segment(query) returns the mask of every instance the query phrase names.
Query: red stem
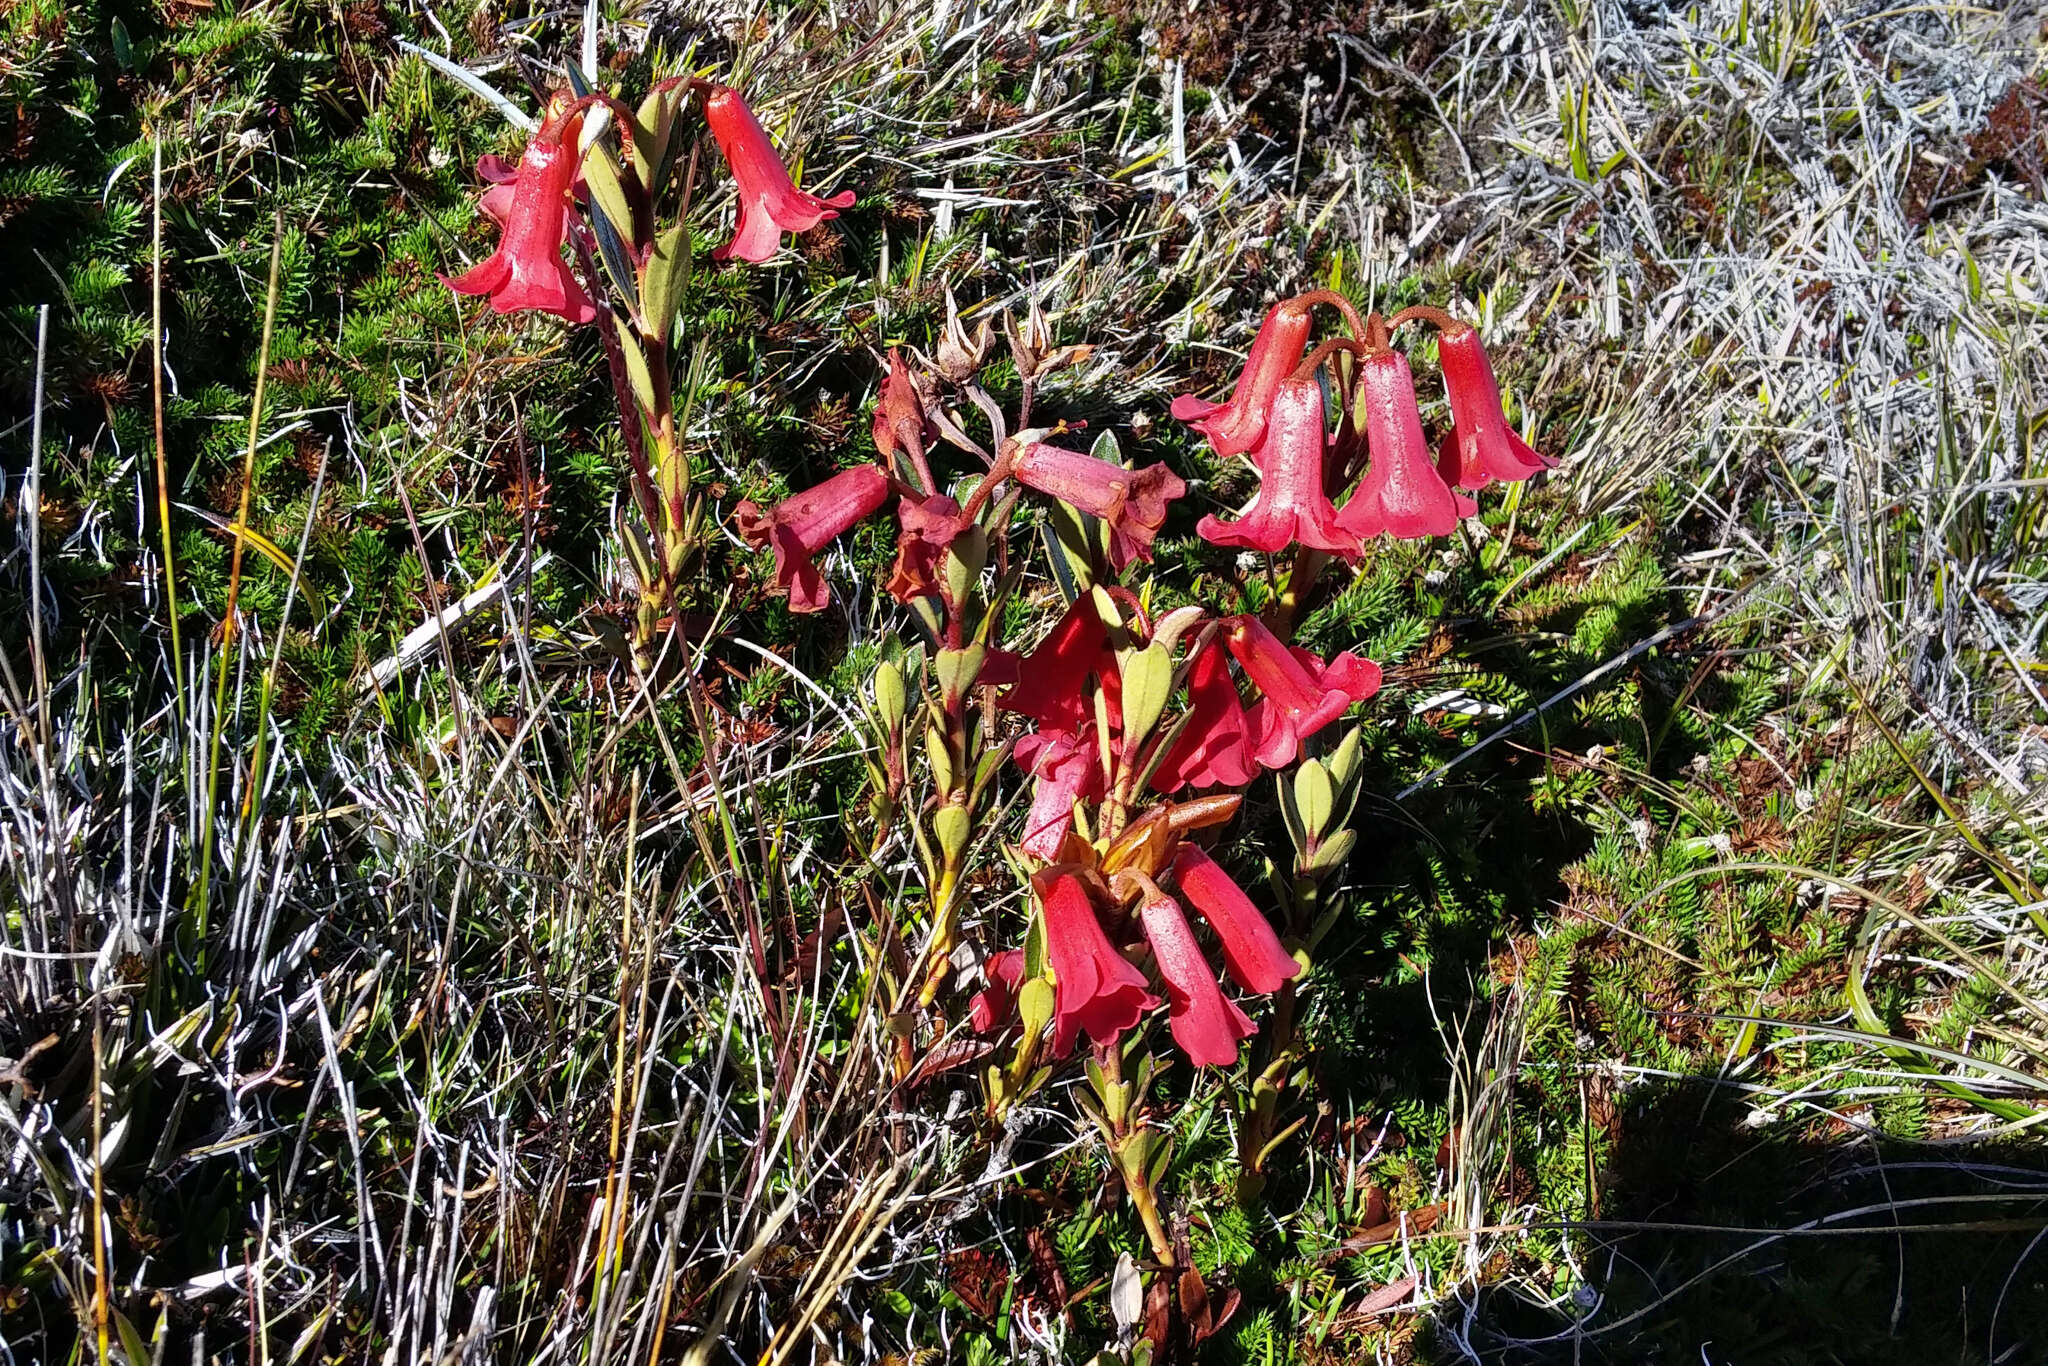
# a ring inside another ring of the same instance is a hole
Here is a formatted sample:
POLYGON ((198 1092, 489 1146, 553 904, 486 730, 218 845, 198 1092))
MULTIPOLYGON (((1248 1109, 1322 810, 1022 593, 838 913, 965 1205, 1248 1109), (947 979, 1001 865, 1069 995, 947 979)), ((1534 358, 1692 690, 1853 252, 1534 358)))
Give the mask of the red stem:
POLYGON ((1387 322, 1388 328, 1398 328, 1408 322, 1427 322, 1445 331, 1468 326, 1444 310, 1427 305, 1417 305, 1398 310, 1387 322))
POLYGON ((1317 289, 1298 294, 1292 302, 1311 305, 1320 303, 1334 308, 1342 314, 1354 337, 1364 340, 1367 325, 1361 318, 1356 306, 1346 297, 1334 291, 1326 289, 1317 289))
POLYGON ((1009 477, 1014 460, 1016 443, 1012 440, 1004 442, 994 463, 977 485, 960 514, 963 520, 972 520, 991 495, 998 484, 1009 477))
POLYGON ((1337 352, 1348 352, 1362 357, 1374 354, 1368 343, 1353 338, 1339 337, 1326 340, 1311 350, 1289 378, 1296 380, 1312 379, 1318 366, 1337 352))

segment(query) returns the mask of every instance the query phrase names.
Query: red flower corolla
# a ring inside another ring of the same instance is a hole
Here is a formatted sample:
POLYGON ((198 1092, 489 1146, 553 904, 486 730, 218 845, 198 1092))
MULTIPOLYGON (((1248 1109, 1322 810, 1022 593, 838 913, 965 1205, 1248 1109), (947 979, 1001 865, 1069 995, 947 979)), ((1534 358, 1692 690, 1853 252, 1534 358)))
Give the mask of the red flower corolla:
POLYGON ((1197 1066, 1229 1066, 1238 1059, 1240 1041, 1256 1034, 1256 1028, 1239 1007, 1225 997, 1177 901, 1155 889, 1143 896, 1138 912, 1168 994, 1170 1032, 1183 1053, 1197 1066))
POLYGON ((507 223, 516 193, 517 170, 513 164, 498 154, 488 153, 479 157, 475 167, 478 177, 492 185, 479 197, 479 208, 502 228, 507 223))
POLYGON ((1224 639, 1230 652, 1262 695, 1248 712, 1252 751, 1259 764, 1274 770, 1294 762, 1302 741, 1339 718, 1353 702, 1369 698, 1380 686, 1381 672, 1376 664, 1344 651, 1326 664, 1309 650, 1287 647, 1254 615, 1227 619, 1224 639))
POLYGON ((1019 482, 1105 521, 1110 531, 1109 557, 1113 569, 1120 573, 1133 559, 1150 559, 1152 543, 1165 519, 1167 504, 1185 493, 1185 483, 1160 462, 1135 471, 1107 461, 1030 441, 1022 446, 1014 460, 1012 472, 1019 482))
POLYGON ((1258 772, 1249 750, 1247 717, 1223 651, 1212 644, 1197 656, 1188 675, 1190 717, 1170 750, 1153 775, 1152 787, 1168 794, 1188 785, 1241 787, 1258 772))
POLYGON ((1312 309, 1291 300, 1275 305, 1263 322, 1229 402, 1221 405, 1210 403, 1189 394, 1177 396, 1171 404, 1171 414, 1207 436, 1217 453, 1226 457, 1246 454, 1260 445, 1277 389, 1300 363, 1311 331, 1312 309))
POLYGON ((1456 495, 1436 470, 1422 426, 1410 368, 1401 353, 1388 351, 1361 360, 1359 371, 1370 465, 1366 473, 1337 518, 1337 525, 1359 543, 1384 533, 1396 539, 1417 539, 1453 532, 1460 517, 1474 512, 1473 503, 1456 495))
POLYGON ((1036 780, 1033 800, 1019 845, 1026 852, 1047 861, 1057 858, 1068 830, 1072 829, 1074 808, 1083 800, 1100 800, 1106 791, 1096 739, 1091 727, 1087 733, 1037 732, 1019 738, 1012 752, 1016 762, 1036 780))
POLYGON ((754 547, 771 546, 775 553, 775 586, 788 594, 792 611, 819 612, 829 603, 829 591, 811 559, 829 543, 880 508, 891 490, 887 474, 877 465, 862 465, 840 472, 820 484, 793 495, 764 512, 750 501, 743 501, 734 512, 738 532, 754 547))
POLYGON ((1115 949, 1103 931, 1084 885, 1072 874, 1058 867, 1037 873, 1032 880, 1045 916, 1045 943, 1055 985, 1054 1054, 1065 1055, 1079 1031, 1085 1030, 1098 1046, 1112 1046, 1122 1031, 1132 1026, 1159 1001, 1149 993, 1144 975, 1115 949))
POLYGON ((1184 900, 1193 904, 1217 933, 1230 976, 1245 990, 1257 994, 1269 994, 1300 973, 1300 964, 1284 949, 1272 927, 1223 868, 1195 845, 1183 845, 1174 865, 1175 877, 1184 900))
POLYGON ((887 589, 898 601, 907 604, 922 596, 944 596, 942 570, 945 554, 966 525, 957 502, 942 495, 920 500, 906 497, 898 502, 899 531, 896 562, 887 589))
POLYGON ((1534 450, 1506 424, 1496 379, 1475 328, 1459 325, 1443 329, 1439 341, 1439 356, 1454 425, 1442 446, 1438 466, 1444 480, 1460 489, 1477 490, 1493 480, 1516 483, 1558 462, 1534 450))
POLYGON ((1015 1007, 1016 994, 1024 968, 1024 953, 1020 950, 1007 950, 990 955, 982 967, 990 985, 971 999, 969 1013, 971 1026, 978 1033, 986 1034, 1007 1023, 1015 1007))
MULTIPOLYGON (((479 178, 493 186, 479 197, 479 207, 485 214, 502 227, 506 224, 516 197, 517 167, 503 157, 493 153, 480 155, 475 168, 479 178)), ((569 191, 569 200, 581 198, 584 193, 584 181, 580 167, 572 176, 569 191)), ((566 200, 563 207, 565 236, 573 224, 575 212, 566 200)))
MULTIPOLYGON (((499 244, 493 255, 463 274, 442 279, 456 293, 488 296, 493 310, 503 313, 529 309, 551 313, 577 325, 594 320, 595 306, 560 255, 568 224, 569 193, 576 171, 581 114, 547 119, 529 142, 508 186, 501 183, 483 197, 485 211, 504 225, 499 244)), ((480 162, 479 170, 487 175, 505 168, 501 158, 488 172, 480 162)))
POLYGON ((1072 732, 1094 715, 1086 694, 1086 679, 1101 666, 1106 656, 1106 631, 1090 599, 1085 596, 1073 603, 1049 635, 1019 666, 1017 685, 999 701, 999 707, 1033 718, 1042 730, 1072 732))
POLYGON ((795 185, 768 135, 738 93, 729 87, 716 86, 704 102, 705 118, 736 182, 738 204, 735 234, 730 242, 712 253, 719 261, 734 257, 754 263, 768 261, 779 248, 781 232, 803 233, 855 203, 856 195, 851 189, 827 199, 804 192, 795 185))
POLYGON ((1278 385, 1254 462, 1262 472, 1260 491, 1241 517, 1233 522, 1206 515, 1197 526, 1197 534, 1214 544, 1276 552, 1293 542, 1327 551, 1350 554, 1357 550, 1357 537, 1346 535, 1336 524, 1337 513, 1324 491, 1325 430, 1322 394, 1314 379, 1288 379, 1278 385))

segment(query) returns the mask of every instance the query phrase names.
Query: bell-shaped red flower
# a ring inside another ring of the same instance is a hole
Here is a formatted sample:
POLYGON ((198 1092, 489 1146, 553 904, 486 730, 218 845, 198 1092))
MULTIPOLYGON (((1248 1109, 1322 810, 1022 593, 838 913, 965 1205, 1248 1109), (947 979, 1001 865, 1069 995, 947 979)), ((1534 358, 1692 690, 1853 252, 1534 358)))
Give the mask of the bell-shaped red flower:
POLYGON ((799 190, 767 134, 735 89, 716 85, 704 102, 706 122, 735 180, 738 204, 734 239, 712 253, 717 260, 736 258, 756 263, 768 261, 779 248, 781 232, 803 233, 855 203, 856 195, 851 189, 827 199, 799 190))
POLYGON ((788 594, 792 611, 819 612, 829 603, 829 591, 811 559, 830 542, 878 510, 887 499, 891 486, 887 474, 877 465, 861 465, 841 472, 814 487, 793 495, 765 511, 745 500, 735 509, 735 523, 742 537, 753 547, 772 546, 775 553, 775 586, 788 594))
POLYGON ((1139 916, 1168 994, 1170 1031, 1181 1050, 1196 1066, 1230 1066, 1239 1058, 1239 1042, 1256 1034, 1256 1028, 1241 1009, 1225 997, 1177 901, 1154 887, 1146 892, 1139 906, 1139 916))
POLYGON ((1240 787, 1251 781, 1258 771, 1249 749, 1247 716, 1223 650, 1212 643, 1196 657, 1188 674, 1189 718, 1169 751, 1154 773, 1151 786, 1163 793, 1170 793, 1188 785, 1240 787))
POLYGON ((1099 800, 1105 795, 1105 780, 1092 726, 1082 734, 1040 731, 1018 738, 1012 753, 1016 762, 1035 779, 1034 797, 1019 845, 1026 852, 1047 861, 1057 858, 1067 833, 1073 828, 1073 810, 1083 800, 1099 800))
POLYGON ((1183 844, 1174 864, 1175 878, 1183 899, 1193 905, 1216 931, 1230 975, 1246 992, 1269 994, 1300 973, 1300 964, 1284 949, 1272 927, 1223 868, 1196 846, 1183 844))
POLYGON ((967 524, 957 503, 949 497, 938 495, 923 499, 903 498, 898 503, 899 532, 895 565, 887 588, 896 600, 907 605, 919 597, 944 596, 942 568, 946 552, 967 524))
POLYGON ((1017 991, 1025 964, 1025 956, 1021 950, 1009 950, 991 954, 982 966, 989 985, 970 1000, 969 1015, 972 1028, 978 1033, 987 1034, 1008 1022, 1015 1008, 1017 991))
POLYGON ((1230 652, 1262 695, 1248 712, 1251 748, 1259 764, 1274 770, 1295 762, 1302 741, 1339 718, 1353 702, 1365 700, 1378 690, 1382 673, 1376 664, 1344 651, 1326 664, 1310 650, 1286 647, 1255 615, 1228 618, 1224 638, 1230 652))
POLYGON ((1312 310, 1291 300, 1275 305, 1263 322, 1229 402, 1221 405, 1207 402, 1189 394, 1177 396, 1171 404, 1172 415, 1206 435, 1217 453, 1226 457, 1246 454, 1259 446, 1278 387, 1300 364, 1312 325, 1312 310))
MULTIPOLYGON (((532 310, 550 313, 578 325, 595 319, 594 304, 560 255, 569 221, 569 192, 578 167, 577 148, 581 125, 581 114, 550 117, 529 141, 509 184, 498 184, 482 198, 485 211, 504 225, 499 244, 493 255, 463 274, 442 279, 456 293, 487 296, 497 313, 532 310)), ((492 167, 478 166, 487 177, 506 168, 501 158, 492 167)))
POLYGON ((1384 533, 1396 539, 1417 539, 1452 533, 1461 516, 1472 514, 1475 506, 1448 487, 1434 465, 1422 425, 1410 367, 1401 353, 1388 351, 1361 360, 1359 374, 1370 463, 1366 473, 1337 518, 1337 525, 1356 541, 1363 542, 1384 533))
POLYGON ((1043 731, 1074 732, 1094 715, 1086 691, 1087 678, 1110 657, 1105 647, 1106 631, 1089 597, 1083 596, 1071 605, 1049 635, 1020 663, 1017 685, 998 702, 1000 707, 1032 718, 1043 731))
POLYGON ((1357 537, 1349 536, 1336 525, 1337 514, 1324 490, 1325 431, 1323 399, 1313 379, 1286 379, 1277 386, 1262 439, 1254 457, 1262 478, 1259 492, 1242 517, 1232 522, 1206 515, 1197 526, 1198 534, 1210 543, 1275 553, 1292 543, 1349 555, 1357 550, 1357 537))
POLYGON ((1159 1001, 1148 991, 1145 976, 1118 952, 1105 935, 1082 881, 1061 866, 1035 874, 1032 882, 1044 913, 1046 951, 1055 982, 1054 1054, 1067 1054, 1078 1032, 1085 1030, 1098 1046, 1109 1046, 1159 1001))
POLYGON ((1152 543, 1165 519, 1167 504, 1185 493, 1185 483, 1160 462, 1135 471, 1112 462, 1030 441, 1017 452, 1011 470, 1019 482, 1105 521, 1110 532, 1109 556, 1112 568, 1120 573, 1133 559, 1150 559, 1152 543))
POLYGON ((1458 324, 1440 332, 1439 356, 1452 416, 1452 428, 1442 446, 1438 465, 1443 479, 1460 489, 1478 490, 1494 480, 1517 482, 1559 462, 1534 450, 1507 425, 1496 379, 1476 329, 1458 324))

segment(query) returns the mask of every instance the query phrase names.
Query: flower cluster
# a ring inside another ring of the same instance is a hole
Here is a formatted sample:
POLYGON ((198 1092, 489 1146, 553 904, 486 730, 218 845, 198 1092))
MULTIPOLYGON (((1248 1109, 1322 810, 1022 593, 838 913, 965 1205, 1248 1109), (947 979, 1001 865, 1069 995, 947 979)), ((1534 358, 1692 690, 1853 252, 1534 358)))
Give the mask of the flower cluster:
MULTIPOLYGON (((1236 1061, 1241 1042, 1257 1033, 1248 1016, 1225 995, 1182 906, 1192 905, 1219 940, 1228 977, 1247 993, 1266 996, 1300 974, 1300 965, 1284 947, 1270 924, 1225 870, 1194 844, 1179 844, 1164 867, 1147 872, 1133 851, 1156 859, 1155 840, 1145 845, 1118 844, 1109 856, 1049 866, 1032 877, 1033 903, 1043 927, 1045 965, 1054 990, 1051 1051, 1065 1057, 1084 1032, 1097 1049, 1106 1050, 1161 1002, 1134 961, 1142 944, 1165 990, 1170 1032, 1184 1055, 1197 1066, 1226 1066, 1236 1061), (1111 908, 1116 939, 1105 929, 1103 907, 1111 908)), ((1014 1005, 1027 971, 1027 955, 1021 950, 992 956, 988 966, 990 985, 972 1003, 971 1020, 985 1034, 1011 1025, 1019 1015, 1014 1005)))
POLYGON ((1203 517, 1196 532, 1211 543, 1272 553, 1294 544, 1353 559, 1375 538, 1413 539, 1446 534, 1476 509, 1466 494, 1495 481, 1520 481, 1555 463, 1531 449, 1506 423, 1496 380, 1475 329, 1436 309, 1410 308, 1385 321, 1376 314, 1362 320, 1341 296, 1318 290, 1277 304, 1266 317, 1230 401, 1216 405, 1185 394, 1175 400, 1171 412, 1207 437, 1218 455, 1248 457, 1262 477, 1257 495, 1237 518, 1203 517), (1390 331, 1408 322, 1430 322, 1440 329, 1439 350, 1452 424, 1432 462, 1408 360, 1389 346, 1390 331), (1313 306, 1333 303, 1352 324, 1353 334, 1309 349, 1313 306), (1351 355, 1352 367, 1332 370, 1342 419, 1336 434, 1329 433, 1318 366, 1340 354, 1351 355), (1355 468, 1360 429, 1368 462, 1360 478, 1355 468), (1351 489, 1340 508, 1332 496, 1351 489))
MULTIPOLYGON (((974 689, 1030 727, 1009 742, 1009 757, 1033 787, 1016 850, 1037 865, 1032 895, 1045 952, 993 955, 972 1018, 986 1033, 1020 1018, 1011 1005, 1030 981, 1049 982, 1051 1048, 1062 1056, 1082 1034, 1105 1050, 1160 1001, 1141 963, 1150 961, 1181 1051, 1202 1066, 1232 1063, 1251 1027, 1222 982, 1257 995, 1274 991, 1295 972, 1274 928, 1215 862, 1181 835, 1217 799, 1180 794, 1230 791, 1302 760, 1305 743, 1378 690, 1379 666, 1347 651, 1328 658, 1286 642, 1267 617, 1184 606, 1154 621, 1127 571, 1148 559, 1185 482, 1161 463, 1133 469, 1107 452, 1067 450, 1043 427, 1005 434, 994 402, 972 379, 992 340, 987 323, 970 332, 952 303, 937 355, 912 364, 892 350, 872 428, 881 463, 847 470, 767 511, 743 504, 737 524, 750 543, 775 549, 775 583, 796 610, 816 610, 828 601, 812 557, 893 498, 899 532, 890 592, 916 610, 935 644, 941 688, 925 726, 942 792, 932 818, 934 874, 949 908, 984 777, 986 738, 965 698, 974 689), (1001 538, 1017 494, 1040 493, 1079 531, 1081 566, 1063 614, 1039 644, 1020 659, 989 638, 991 612, 976 597, 987 547, 1001 538), (940 490, 931 473, 930 449, 941 438, 989 465, 962 502, 940 490), (946 398, 949 391, 991 417, 994 451, 969 438, 946 398), (1182 907, 1191 904, 1216 935, 1226 972, 1213 971, 1182 907)), ((1462 493, 1495 479, 1524 479, 1547 464, 1507 428, 1492 372, 1473 329, 1431 309, 1363 320, 1336 296, 1317 293, 1282 303, 1268 315, 1230 402, 1212 405, 1183 396, 1173 408, 1226 455, 1248 455, 1263 476, 1259 494, 1239 518, 1203 517, 1196 531, 1211 543, 1277 552, 1291 545, 1348 560, 1376 536, 1416 537, 1447 532, 1474 507, 1462 493), (1387 344, 1392 329, 1417 320, 1438 325, 1453 421, 1432 464, 1408 361, 1387 344), (1312 308, 1334 300, 1353 324, 1353 336, 1311 345, 1312 308), (1342 419, 1332 434, 1317 370, 1327 363, 1342 419), (1340 508, 1329 491, 1351 487, 1340 508)), ((1011 329, 1013 355, 1028 384, 1051 345, 1011 329)), ((953 915, 942 908, 932 958, 953 948, 953 915)), ((884 736, 885 773, 901 773, 900 742, 884 736)), ((936 991, 945 967, 934 962, 925 997, 936 991)))
MULTIPOLYGON (((678 177, 679 154, 681 117, 693 99, 732 176, 736 204, 733 236, 711 256, 760 264, 775 256, 784 233, 806 232, 855 202, 852 190, 824 199, 799 189, 754 113, 734 89, 711 81, 685 76, 656 82, 636 108, 607 93, 554 93, 516 166, 495 155, 480 159, 481 210, 502 229, 496 250, 480 264, 445 281, 456 293, 484 296, 498 313, 539 312, 598 330, 618 400, 631 512, 620 519, 619 535, 640 591, 633 646, 636 664, 655 670, 656 643, 702 547, 702 502, 690 497, 690 463, 681 446, 668 363, 676 316, 689 278, 691 175, 678 177)), ((887 486, 865 476, 832 485, 777 513, 741 508, 742 525, 758 544, 774 546, 784 584, 801 610, 816 610, 828 600, 823 581, 808 568, 811 556, 837 533, 834 520, 850 500, 873 497, 872 512, 887 486)))
MULTIPOLYGON (((577 223, 576 208, 591 206, 590 191, 578 161, 585 114, 591 106, 614 103, 602 95, 572 99, 558 92, 515 169, 497 155, 480 158, 477 174, 493 186, 481 196, 480 207, 503 231, 494 255, 464 274, 444 280, 455 292, 486 296, 498 313, 528 310, 550 313, 576 325, 593 322, 596 307, 561 255, 577 223)), ((713 82, 675 83, 701 89, 704 119, 736 185, 737 209, 734 235, 713 257, 759 263, 773 258, 782 234, 806 232, 855 202, 852 190, 824 199, 800 190, 751 109, 734 89, 713 82)), ((619 116, 631 122, 637 114, 620 106, 619 116)))

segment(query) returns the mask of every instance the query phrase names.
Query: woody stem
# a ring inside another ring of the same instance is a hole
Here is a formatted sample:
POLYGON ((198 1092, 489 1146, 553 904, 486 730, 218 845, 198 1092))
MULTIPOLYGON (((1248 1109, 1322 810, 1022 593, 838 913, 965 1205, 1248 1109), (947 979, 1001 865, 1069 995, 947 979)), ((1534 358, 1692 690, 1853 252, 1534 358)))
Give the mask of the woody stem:
POLYGON ((1126 1173, 1127 1191, 1142 1220, 1155 1258, 1163 1267, 1172 1268, 1175 1264, 1173 1246, 1160 1217, 1155 1194, 1143 1176, 1126 1173))

